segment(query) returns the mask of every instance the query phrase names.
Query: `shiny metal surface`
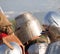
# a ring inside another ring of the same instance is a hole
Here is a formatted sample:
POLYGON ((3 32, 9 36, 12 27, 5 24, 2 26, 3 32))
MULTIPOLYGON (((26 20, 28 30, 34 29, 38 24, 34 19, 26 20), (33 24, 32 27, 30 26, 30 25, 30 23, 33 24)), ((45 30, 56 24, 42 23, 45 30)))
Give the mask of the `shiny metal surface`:
POLYGON ((28 49, 28 54, 45 54, 48 44, 46 43, 38 43, 31 45, 28 49))
POLYGON ((12 50, 10 49, 4 44, 0 46, 0 54, 22 54, 22 49, 21 48, 17 43, 13 42, 10 44, 15 48, 12 50))
POLYGON ((43 31, 42 30, 41 26, 38 20, 33 16, 31 15, 33 14, 28 13, 24 13, 22 14, 17 17, 16 17, 15 21, 16 19, 16 34, 24 44, 26 42, 29 40, 30 40, 35 36, 40 36, 42 34, 39 34, 43 31))
POLYGON ((58 13, 51 11, 53 12, 48 12, 45 17, 44 20, 44 24, 49 26, 50 25, 54 25, 58 27, 60 27, 60 15, 58 13))
POLYGON ((56 41, 58 42, 51 43, 48 47, 47 52, 46 50, 46 54, 60 54, 60 41, 56 41))
POLYGON ((58 13, 54 12, 48 12, 46 15, 45 19, 44 17, 44 21, 45 23, 43 24, 47 25, 47 28, 51 36, 50 37, 52 42, 55 41, 56 41, 60 40, 60 15, 58 13))

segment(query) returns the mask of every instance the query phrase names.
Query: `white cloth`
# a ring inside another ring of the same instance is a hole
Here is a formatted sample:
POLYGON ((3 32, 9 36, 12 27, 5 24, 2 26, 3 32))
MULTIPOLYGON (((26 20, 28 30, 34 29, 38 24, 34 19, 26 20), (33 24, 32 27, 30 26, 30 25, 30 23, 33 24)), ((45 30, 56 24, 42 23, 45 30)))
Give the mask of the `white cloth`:
POLYGON ((13 42, 10 44, 15 48, 12 50, 9 48, 4 44, 0 46, 0 54, 22 54, 22 49, 21 48, 17 43, 13 42))
POLYGON ((28 54, 45 54, 48 44, 46 43, 38 43, 31 45, 28 49, 28 54))
POLYGON ((56 27, 60 27, 60 15, 58 13, 54 12, 48 12, 45 17, 44 20, 44 24, 49 26, 50 25, 55 25, 56 27))

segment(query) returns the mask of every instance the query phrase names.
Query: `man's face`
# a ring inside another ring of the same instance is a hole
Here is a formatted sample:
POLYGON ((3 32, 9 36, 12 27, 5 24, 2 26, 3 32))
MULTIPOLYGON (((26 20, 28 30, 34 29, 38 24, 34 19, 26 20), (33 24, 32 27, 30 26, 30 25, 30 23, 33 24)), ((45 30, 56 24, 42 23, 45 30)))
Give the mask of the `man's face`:
POLYGON ((48 32, 49 30, 49 32, 53 37, 54 38, 60 38, 60 28, 59 27, 51 26, 50 25, 48 32))
POLYGON ((7 30, 8 34, 11 34, 13 32, 11 26, 7 26, 7 30))
POLYGON ((2 27, 3 31, 7 30, 6 29, 6 27, 2 27))

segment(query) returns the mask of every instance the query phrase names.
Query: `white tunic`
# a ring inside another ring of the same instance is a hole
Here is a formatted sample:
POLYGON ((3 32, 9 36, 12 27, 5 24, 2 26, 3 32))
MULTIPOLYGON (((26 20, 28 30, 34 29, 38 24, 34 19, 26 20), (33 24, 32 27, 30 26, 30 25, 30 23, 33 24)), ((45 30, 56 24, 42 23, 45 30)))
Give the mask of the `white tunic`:
POLYGON ((20 46, 14 42, 11 43, 11 45, 15 48, 12 50, 9 48, 4 44, 0 46, 0 54, 22 54, 22 50, 20 46))

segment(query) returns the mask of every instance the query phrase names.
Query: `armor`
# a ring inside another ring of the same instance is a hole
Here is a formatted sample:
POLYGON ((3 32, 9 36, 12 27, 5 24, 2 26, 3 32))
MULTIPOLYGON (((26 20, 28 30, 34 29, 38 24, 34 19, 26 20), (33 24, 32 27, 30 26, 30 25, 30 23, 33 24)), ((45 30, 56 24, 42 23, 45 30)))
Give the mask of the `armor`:
MULTIPOLYGON (((1 51, 0 52, 1 52, 1 54, 4 54, 7 47, 9 47, 9 49, 7 49, 8 53, 6 52, 6 54, 16 54, 17 53, 17 54, 21 54, 19 52, 20 49, 16 49, 16 50, 12 48, 15 48, 15 45, 14 45, 15 43, 12 44, 12 46, 10 45, 10 42, 16 42, 17 44, 21 46, 23 51, 24 51, 24 48, 21 42, 16 36, 14 33, 11 27, 12 24, 9 21, 5 15, 2 10, 0 10, 0 32, 1 34, 0 35, 2 35, 2 37, 0 41, 0 44, 2 48, 0 48, 1 51), (12 51, 11 49, 13 49, 12 51), (4 50, 4 52, 2 50, 4 50), (16 50, 18 50, 17 52, 16 50), (16 51, 16 53, 14 51, 16 51), (12 46, 14 46, 12 47, 12 46), (5 37, 6 36, 6 37, 5 37), (4 46, 3 45, 4 45, 4 46), (6 47, 6 48, 5 48, 6 47), (9 50, 9 51, 8 51, 9 50), (2 51, 2 52, 1 52, 2 51)), ((17 47, 19 48, 19 46, 16 46, 17 47)), ((23 52, 24 53, 24 52, 23 52)))
POLYGON ((48 47, 46 53, 47 54, 60 54, 60 41, 58 41, 51 43, 48 47))
POLYGON ((43 25, 47 25, 47 28, 49 32, 49 35, 52 41, 56 41, 60 40, 60 15, 58 13, 54 12, 48 12, 48 13, 44 19, 45 24, 43 25))
POLYGON ((46 43, 36 43, 32 45, 28 48, 28 54, 45 54, 48 44, 46 43))
POLYGON ((16 34, 22 42, 23 44, 30 40, 35 36, 40 36, 42 34, 40 34, 42 31, 41 26, 38 20, 33 16, 32 15, 31 13, 25 13, 21 14, 15 18, 16 22, 16 34))
POLYGON ((44 25, 50 26, 51 25, 58 27, 60 27, 60 15, 58 13, 54 12, 48 12, 45 17, 44 20, 44 25))
POLYGON ((0 45, 0 54, 17 54, 15 53, 20 54, 22 54, 22 49, 17 43, 13 42, 9 43, 15 48, 12 50, 9 48, 4 44, 0 45))

